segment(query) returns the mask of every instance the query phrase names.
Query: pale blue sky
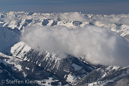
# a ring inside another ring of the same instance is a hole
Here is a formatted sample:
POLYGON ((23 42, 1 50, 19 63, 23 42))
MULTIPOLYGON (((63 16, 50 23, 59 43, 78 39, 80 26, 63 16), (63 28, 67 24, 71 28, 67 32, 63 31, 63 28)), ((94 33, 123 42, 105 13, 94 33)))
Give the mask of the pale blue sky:
POLYGON ((0 10, 1 12, 5 11, 3 12, 12 11, 21 11, 38 12, 75 12, 75 11, 79 12, 88 13, 107 14, 111 14, 115 13, 116 14, 125 13, 129 13, 129 0, 0 0, 0 10))

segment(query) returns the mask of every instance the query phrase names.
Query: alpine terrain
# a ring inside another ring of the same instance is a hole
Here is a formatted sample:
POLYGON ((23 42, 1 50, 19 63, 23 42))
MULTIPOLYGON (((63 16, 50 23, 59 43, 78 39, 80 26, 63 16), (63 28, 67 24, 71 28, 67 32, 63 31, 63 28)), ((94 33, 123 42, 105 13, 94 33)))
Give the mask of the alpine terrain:
POLYGON ((59 13, 46 13, 24 12, 16 12, 10 11, 12 12, 1 12, 0 15, 0 86, 60 86, 129 86, 129 14, 124 14, 114 15, 116 14, 108 15, 103 15, 85 14, 77 12, 59 13))

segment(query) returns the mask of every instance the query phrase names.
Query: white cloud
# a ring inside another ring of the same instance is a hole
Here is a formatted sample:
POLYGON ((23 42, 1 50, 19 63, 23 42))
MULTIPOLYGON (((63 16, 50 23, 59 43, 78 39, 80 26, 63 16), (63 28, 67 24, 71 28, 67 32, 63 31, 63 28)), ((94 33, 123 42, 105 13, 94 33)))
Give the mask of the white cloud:
POLYGON ((66 21, 86 21, 86 19, 84 15, 85 14, 82 14, 78 12, 70 12, 68 13, 60 13, 59 16, 60 19, 66 21))
POLYGON ((114 65, 126 66, 129 65, 128 60, 129 62, 129 44, 127 40, 120 36, 118 34, 111 31, 106 28, 102 28, 94 26, 87 26, 83 28, 79 27, 75 28, 77 29, 71 29, 63 26, 49 27, 34 26, 30 27, 26 27, 23 35, 21 39, 23 41, 33 48, 34 49, 41 51, 47 51, 56 53, 69 54, 79 57, 84 56, 86 60, 90 62, 95 64, 114 65))

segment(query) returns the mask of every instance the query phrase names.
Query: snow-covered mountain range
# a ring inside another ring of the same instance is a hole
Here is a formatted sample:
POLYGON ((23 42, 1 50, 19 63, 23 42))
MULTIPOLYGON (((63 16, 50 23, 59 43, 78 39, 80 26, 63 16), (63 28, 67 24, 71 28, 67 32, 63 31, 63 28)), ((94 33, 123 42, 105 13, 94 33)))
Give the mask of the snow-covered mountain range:
POLYGON ((40 86, 128 86, 129 82, 129 68, 128 64, 129 58, 129 14, 107 15, 84 14, 76 12, 62 13, 39 13, 31 12, 33 13, 25 12, 12 12, 2 13, 1 11, 0 16, 0 86, 12 85, 15 86, 19 85, 40 86))

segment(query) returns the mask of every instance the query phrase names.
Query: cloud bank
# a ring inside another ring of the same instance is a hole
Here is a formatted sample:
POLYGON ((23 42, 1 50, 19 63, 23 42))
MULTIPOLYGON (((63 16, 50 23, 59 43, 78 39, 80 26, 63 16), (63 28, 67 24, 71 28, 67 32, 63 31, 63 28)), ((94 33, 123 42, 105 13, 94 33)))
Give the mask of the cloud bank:
POLYGON ((23 37, 22 35, 21 40, 28 44, 30 46, 34 49, 41 51, 47 51, 52 53, 53 52, 58 54, 60 53, 65 54, 69 54, 78 57, 82 57, 86 60, 94 64, 113 65, 125 66, 129 65, 128 60, 129 62, 129 44, 127 40, 120 36, 118 34, 111 31, 106 28, 102 28, 94 26, 87 26, 83 28, 79 27, 78 27, 75 29, 68 28, 63 26, 49 27, 33 26, 29 26, 24 29, 23 37))

